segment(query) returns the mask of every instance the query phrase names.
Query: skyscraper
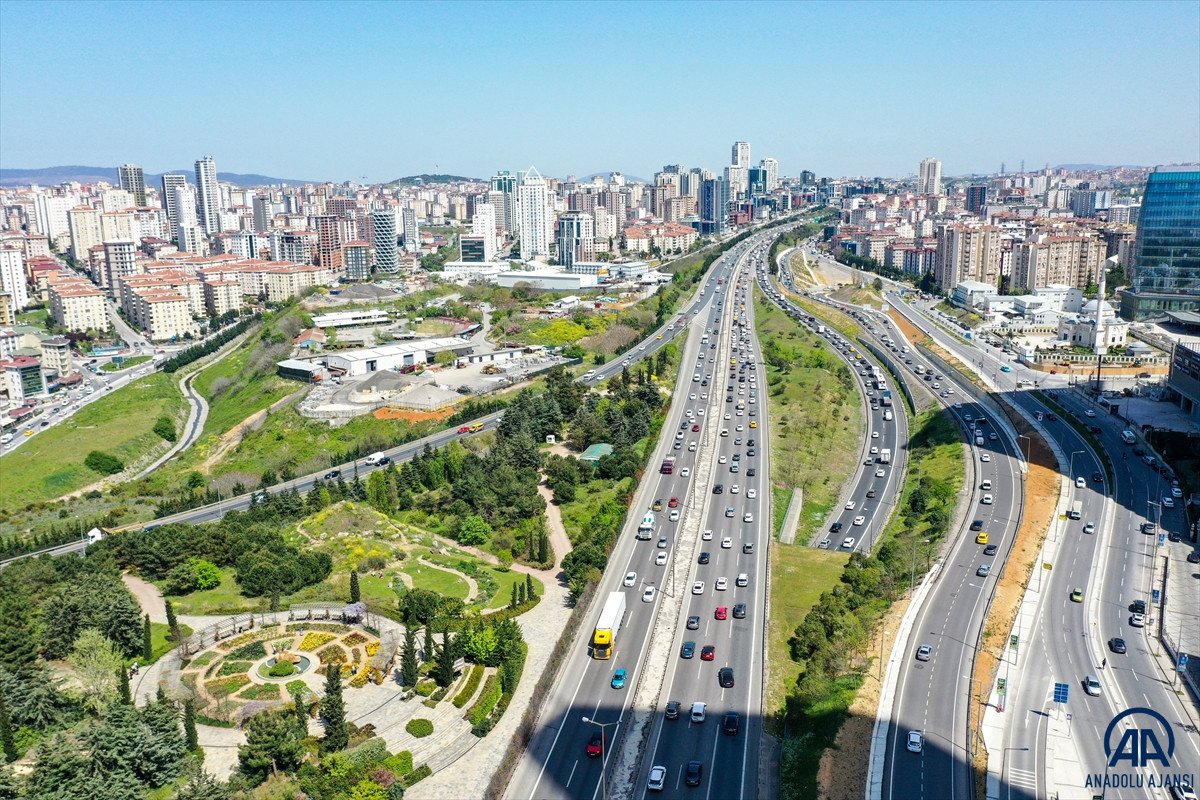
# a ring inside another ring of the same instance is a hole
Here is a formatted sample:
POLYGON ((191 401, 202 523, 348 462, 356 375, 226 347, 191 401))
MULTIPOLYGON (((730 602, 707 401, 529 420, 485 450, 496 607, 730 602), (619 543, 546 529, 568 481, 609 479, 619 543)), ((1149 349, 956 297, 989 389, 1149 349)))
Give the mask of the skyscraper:
POLYGON ((750 146, 748 142, 738 141, 733 144, 731 151, 731 165, 746 169, 750 168, 750 146))
POLYGON ((342 262, 347 274, 347 278, 351 280, 369 280, 371 274, 369 252, 369 244, 362 240, 347 241, 342 246, 342 262))
POLYGON ((496 232, 497 222, 496 207, 490 203, 476 203, 475 212, 471 222, 472 234, 483 237, 483 260, 489 261, 494 258, 497 247, 497 239, 496 232))
POLYGON ((143 167, 126 163, 118 168, 120 188, 132 194, 136 207, 144 207, 146 203, 145 181, 143 167))
POLYGON ((700 202, 699 206, 701 222, 701 232, 707 234, 720 234, 725 231, 727 211, 730 197, 729 185, 724 178, 717 177, 704 180, 700 190, 700 202))
POLYGON ((498 171, 491 181, 492 192, 500 192, 500 201, 497 202, 494 195, 492 201, 497 211, 497 219, 503 230, 515 236, 519 222, 517 218, 516 180, 508 170, 498 171))
POLYGON ((546 181, 534 167, 530 167, 517 189, 517 195, 519 207, 520 251, 521 259, 527 261, 536 258, 545 258, 549 256, 553 229, 546 181))
POLYGON ((165 173, 161 179, 162 189, 161 200, 167 216, 169 229, 173 234, 179 223, 176 201, 176 187, 187 184, 186 175, 178 173, 165 173))
POLYGON ((559 217, 558 250, 558 263, 568 270, 577 262, 587 262, 595 259, 595 243, 593 218, 585 212, 567 212, 559 217))
POLYGON ((986 203, 987 199, 988 189, 987 185, 973 185, 966 188, 966 210, 974 214, 980 214, 983 207, 986 203))
POLYGON ((398 272, 396 219, 395 209, 387 208, 370 211, 370 216, 375 257, 375 269, 377 273, 394 274, 398 272))
POLYGON ((195 170, 198 195, 198 209, 199 221, 206 234, 210 235, 220 231, 220 192, 217 179, 217 171, 215 162, 211 156, 206 156, 195 162, 195 170))
POLYGON ((1131 287, 1121 293, 1121 315, 1128 320, 1163 319, 1167 312, 1200 312, 1200 165, 1157 166, 1148 176, 1140 212, 1131 273, 1131 287))
POLYGON ((941 176, 942 172, 942 163, 935 158, 929 157, 920 162, 917 181, 917 193, 924 195, 937 195, 942 194, 941 176))
POLYGON ((419 250, 420 242, 420 236, 415 209, 411 206, 407 206, 401 210, 401 217, 403 225, 403 239, 405 251, 409 253, 415 253, 419 250))
POLYGON ((767 156, 760 161, 760 166, 766 173, 766 191, 771 192, 779 186, 778 168, 779 164, 777 160, 767 156))

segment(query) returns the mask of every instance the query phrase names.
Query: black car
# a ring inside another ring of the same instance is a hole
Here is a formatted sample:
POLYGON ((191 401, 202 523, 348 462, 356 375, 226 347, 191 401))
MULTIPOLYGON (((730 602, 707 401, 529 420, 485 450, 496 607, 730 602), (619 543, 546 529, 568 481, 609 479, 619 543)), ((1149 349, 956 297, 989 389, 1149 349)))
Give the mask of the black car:
POLYGON ((726 401, 727 403, 731 403, 733 402, 733 398, 732 395, 728 395, 726 401))
POLYGON ((746 615, 746 603, 738 603, 733 606, 732 615, 735 619, 743 619, 746 615))
POLYGON ((1103 482, 1103 477, 1102 473, 1098 472, 1094 472, 1092 475, 1092 482, 1103 482))
POLYGON ((734 670, 730 667, 722 667, 718 673, 718 677, 719 685, 724 688, 732 688, 734 685, 734 670))
POLYGON ((985 548, 982 555, 989 556, 994 556, 998 551, 998 545, 994 544, 988 544, 985 548))
POLYGON ((1193 564, 1200 564, 1200 552, 1194 551, 1187 555, 1187 562, 1193 564))
POLYGON ((672 700, 666 704, 665 715, 668 720, 674 720, 679 717, 680 707, 680 701, 672 700))
POLYGON ((1127 647, 1126 642, 1121 638, 1115 637, 1109 640, 1109 646, 1112 651, 1117 654, 1127 654, 1127 647))
POLYGON ((695 653, 695 641, 685 641, 682 645, 680 655, 681 658, 688 659, 693 658, 695 653))
POLYGON ((692 615, 687 617, 686 625, 686 629, 691 630, 697 630, 700 625, 700 617, 697 615, 692 615))
POLYGON ((724 492, 724 488, 723 484, 717 484, 713 486, 712 494, 721 494, 724 492))
POLYGON ((974 520, 970 526, 970 530, 973 532, 981 531, 983 529, 984 523, 982 520, 974 520))
POLYGON ((685 777, 685 783, 689 786, 699 786, 702 780, 703 766, 702 762, 698 761, 689 761, 687 767, 685 777))
POLYGON ((710 563, 710 553, 706 551, 703 551, 699 554, 698 563, 702 565, 710 563))
POLYGON ((756 450, 752 447, 748 449, 747 453, 747 457, 752 457, 756 455, 756 450))
POLYGON ((1146 613, 1147 607, 1146 603, 1144 599, 1137 599, 1132 603, 1130 607, 1133 613, 1144 614, 1146 613))
POLYGON ((830 528, 830 533, 837 533, 841 531, 844 525, 840 522, 834 522, 830 528))
POLYGON ((724 714, 722 722, 722 730, 725 735, 738 736, 740 725, 740 720, 739 715, 735 712, 730 711, 724 714))
POLYGON ((746 474, 748 477, 752 477, 756 476, 756 469, 752 467, 747 470, 746 474))
POLYGON ((323 480, 330 480, 338 478, 341 475, 340 470, 335 469, 331 470, 323 475, 323 480))

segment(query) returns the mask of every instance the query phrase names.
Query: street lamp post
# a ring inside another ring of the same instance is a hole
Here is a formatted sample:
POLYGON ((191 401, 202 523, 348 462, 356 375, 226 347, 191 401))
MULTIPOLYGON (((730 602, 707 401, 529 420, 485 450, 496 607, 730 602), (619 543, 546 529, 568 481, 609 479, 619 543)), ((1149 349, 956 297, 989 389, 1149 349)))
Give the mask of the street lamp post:
POLYGON ((1079 450, 1071 452, 1070 458, 1069 477, 1073 482, 1075 478, 1073 470, 1073 460, 1075 455, 1085 453, 1085 450, 1079 450))
POLYGON ((585 723, 595 725, 601 729, 601 773, 602 799, 607 800, 608 796, 607 785, 607 775, 606 766, 608 758, 608 753, 606 735, 606 727, 617 726, 620 720, 606 723, 598 722, 585 716, 581 719, 585 723))

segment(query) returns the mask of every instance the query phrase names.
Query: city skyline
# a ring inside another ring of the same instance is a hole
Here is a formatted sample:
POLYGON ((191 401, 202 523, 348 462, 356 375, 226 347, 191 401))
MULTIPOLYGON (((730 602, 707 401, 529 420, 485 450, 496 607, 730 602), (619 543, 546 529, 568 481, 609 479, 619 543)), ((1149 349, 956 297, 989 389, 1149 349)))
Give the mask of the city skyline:
POLYGON ((999 165, 1080 163, 1152 165, 1200 160, 1200 15, 1195 4, 1089 4, 1087 37, 1066 35, 1079 17, 1079 4, 934 5, 822 4, 699 5, 688 10, 694 32, 682 45, 659 39, 679 6, 475 5, 467 15, 457 6, 358 4, 275 4, 62 4, 43 6, 10 3, 0 7, 0 67, 9 111, 0 120, 0 167, 33 168, 70 164, 140 164, 149 173, 181 168, 203 153, 214 153, 223 169, 313 180, 384 182, 406 175, 438 172, 484 178, 496 169, 535 164, 547 176, 616 170, 647 178, 663 163, 680 162, 721 170, 733 140, 750 141, 752 164, 766 155, 778 160, 780 174, 907 176, 922 157, 936 154, 947 176, 997 172, 999 165), (765 53, 793 46, 801 55, 783 67, 711 70, 702 54, 737 29, 764 31, 758 40, 765 53), (354 126, 292 124, 237 109, 271 108, 273 95, 298 92, 343 98, 332 114, 355 118, 354 126), (286 25, 293 41, 351 56, 320 59, 305 70, 263 48, 262 32, 286 25), (375 84, 351 78, 381 70, 409 76, 424 101, 379 105, 375 84), (573 31, 619 30, 620 44, 601 71, 586 68, 594 48, 564 48, 573 31), (84 124, 45 124, 51 104, 81 119, 120 112, 124 135, 100 138, 84 124), (222 52, 256 54, 257 80, 246 82, 241 59, 195 60, 195 46, 220 41, 222 52), (792 30, 853 32, 852 51, 831 50, 787 33, 792 30), (639 109, 619 96, 636 83, 667 100, 639 109), (104 53, 84 72, 73 58, 45 60, 46 50, 104 53), (651 47, 675 68, 660 74, 629 55, 651 47), (504 41, 512 56, 482 65, 468 53, 504 41), (1176 54, 1169 80, 1145 81, 1164 49, 1176 54), (911 57, 898 45, 920 37, 939 41, 939 47, 911 57), (141 46, 119 51, 103 47, 118 32, 141 46), (146 98, 185 96, 195 101, 166 109, 146 98), (1112 65, 1101 79, 1086 66, 1097 61, 1112 65), (897 66, 908 76, 905 91, 894 89, 897 66), (395 30, 413 31, 409 41, 390 38, 395 30), (1172 125, 1144 125, 1151 118, 1170 118, 1172 125), (647 125, 649 111, 664 123, 647 125), (1127 26, 1134 13, 1143 24, 1127 26))

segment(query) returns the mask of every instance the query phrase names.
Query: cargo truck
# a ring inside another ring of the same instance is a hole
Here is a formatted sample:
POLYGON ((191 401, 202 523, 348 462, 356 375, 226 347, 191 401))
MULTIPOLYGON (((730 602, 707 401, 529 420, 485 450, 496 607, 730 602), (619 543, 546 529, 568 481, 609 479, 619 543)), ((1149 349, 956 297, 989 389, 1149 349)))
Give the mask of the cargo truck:
POLYGON ((891 391, 882 391, 881 404, 884 407, 888 407, 892 405, 892 398, 891 391))
POLYGON ((667 457, 662 463, 660 470, 660 474, 673 474, 675 459, 674 457, 667 457))
POLYGON ((626 607, 626 600, 624 592, 613 592, 608 595, 594 630, 592 652, 594 659, 610 660, 615 649, 615 638, 620 628, 626 607))
POLYGON ((890 448, 882 448, 879 453, 878 462, 881 464, 889 464, 891 460, 891 456, 892 454, 890 448))
POLYGON ((653 532, 655 523, 655 518, 653 512, 647 512, 644 516, 637 530, 637 539, 642 540, 649 540, 653 532))

